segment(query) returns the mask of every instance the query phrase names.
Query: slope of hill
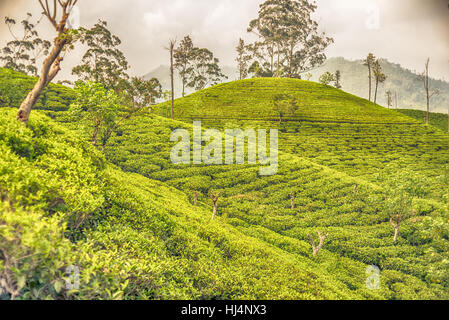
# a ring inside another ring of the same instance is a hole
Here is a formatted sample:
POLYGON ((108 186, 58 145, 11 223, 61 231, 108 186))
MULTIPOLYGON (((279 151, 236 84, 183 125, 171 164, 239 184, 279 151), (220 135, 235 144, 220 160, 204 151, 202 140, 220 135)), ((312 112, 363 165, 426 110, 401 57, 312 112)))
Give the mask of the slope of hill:
MULTIPOLYGON (((176 121, 152 113, 129 119, 106 148, 106 159, 82 139, 81 135, 35 111, 28 127, 21 126, 14 118, 16 109, 0 108, 0 191, 1 195, 0 226, 0 276, 7 275, 11 279, 10 288, 18 288, 18 298, 147 299, 449 299, 449 277, 447 261, 449 250, 449 217, 447 205, 449 178, 444 166, 448 164, 449 137, 440 130, 423 126, 418 121, 400 113, 373 106, 364 100, 335 89, 304 81, 284 79, 254 79, 217 86, 176 101, 176 121), (241 165, 215 166, 176 166, 170 162, 170 134, 177 128, 192 130, 191 119, 203 117, 204 128, 278 128, 280 132, 280 158, 278 175, 261 177, 257 166, 241 165), (398 243, 393 243, 393 232, 384 203, 390 199, 389 186, 405 185, 407 193, 414 196, 413 206, 418 215, 402 223, 398 243), (271 98, 279 94, 287 95, 301 107, 279 123, 271 98), (79 290, 68 290, 63 286, 66 266, 77 266, 81 274, 79 290), (308 234, 315 235, 319 230, 330 235, 319 255, 313 256, 308 234), (376 290, 367 289, 367 269, 371 264, 381 268, 380 288, 376 290), (221 191, 217 218, 211 222, 212 207, 208 192, 221 191), (296 192, 296 208, 290 208, 290 192, 296 192), (193 205, 193 191, 199 192, 198 205, 193 205)), ((162 115, 166 113, 167 105, 163 104, 153 109, 162 115)))
MULTIPOLYGON (((8 69, 0 68, 0 106, 9 106, 18 107, 28 93, 33 87, 37 80, 37 78, 29 77, 21 73, 8 69)), ((61 111, 68 110, 69 107, 74 98, 73 90, 65 86, 51 83, 44 91, 36 105, 36 109, 44 110, 61 111)))
MULTIPOLYGON (((350 263, 381 266, 385 285, 391 292, 388 298, 424 298, 428 294, 426 286, 441 299, 449 286, 446 259, 447 249, 442 249, 441 240, 447 245, 447 231, 436 232, 435 226, 440 223, 449 228, 447 198, 449 191, 448 161, 449 157, 449 137, 439 130, 424 126, 404 115, 378 107, 336 89, 298 80, 278 79, 254 79, 216 86, 176 101, 177 119, 185 122, 166 126, 160 116, 145 116, 134 121, 124 128, 107 149, 107 157, 125 170, 140 173, 184 191, 192 199, 195 191, 200 193, 200 201, 210 205, 207 194, 211 190, 221 191, 219 211, 223 221, 239 229, 242 233, 255 237, 290 253, 307 253, 309 247, 307 235, 325 230, 331 234, 319 263, 351 287, 360 285, 359 280, 349 280, 354 276, 339 267, 350 263), (191 130, 191 119, 202 119, 204 128, 278 128, 280 132, 280 165, 278 174, 271 177, 259 176, 257 169, 251 166, 176 166, 170 163, 170 132, 177 127, 191 130), (403 187, 414 198, 414 207, 418 215, 404 224, 398 245, 392 242, 392 229, 385 206, 391 195, 391 189, 403 187), (269 98, 276 94, 288 92, 299 100, 320 96, 323 106, 303 108, 284 122, 273 121, 273 106, 269 98), (295 210, 290 208, 290 194, 293 190, 297 194, 295 210)), ((154 111, 166 114, 167 104, 162 104, 154 111)))
MULTIPOLYGON (((386 106, 386 91, 389 90, 398 94, 398 108, 403 109, 415 109, 426 110, 425 93, 422 82, 418 80, 418 75, 414 72, 404 68, 397 64, 382 59, 381 64, 384 72, 387 76, 386 82, 379 87, 378 100, 380 104, 386 106)), ((320 75, 328 71, 334 74, 336 70, 340 70, 342 75, 342 86, 344 90, 358 96, 368 99, 368 70, 361 60, 350 61, 341 57, 328 59, 322 66, 310 72, 313 76, 311 80, 318 81, 320 75)), ((449 83, 441 80, 432 79, 430 84, 432 88, 439 88, 440 94, 433 97, 431 103, 431 111, 446 113, 449 107, 449 83)), ((395 107, 395 100, 393 104, 395 107)))
MULTIPOLYGON (((0 112, 0 177, 1 181, 0 224, 0 275, 7 281, 0 294, 0 298, 37 299, 247 299, 376 299, 387 298, 394 294, 386 289, 378 292, 371 292, 363 287, 364 265, 342 258, 351 276, 344 280, 335 277, 329 267, 312 258, 307 247, 299 242, 301 251, 284 250, 252 235, 247 234, 220 218, 211 222, 209 205, 192 206, 186 194, 160 182, 135 174, 127 174, 108 164, 100 154, 70 131, 35 111, 27 129, 15 120, 15 109, 2 108, 0 112), (65 285, 67 267, 80 272, 79 289, 68 290, 65 285)), ((429 297, 438 297, 421 283, 423 289, 429 297)), ((176 123, 166 122, 166 128, 176 123)), ((332 260, 336 255, 329 254, 332 260)))

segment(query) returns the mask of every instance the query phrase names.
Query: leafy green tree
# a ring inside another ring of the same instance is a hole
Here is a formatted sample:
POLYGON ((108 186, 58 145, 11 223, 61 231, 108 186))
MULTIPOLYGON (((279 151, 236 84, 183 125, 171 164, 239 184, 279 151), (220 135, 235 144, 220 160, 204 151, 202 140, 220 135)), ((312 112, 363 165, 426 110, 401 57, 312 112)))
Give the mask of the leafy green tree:
POLYGON ((253 62, 248 71, 249 74, 253 74, 254 77, 274 77, 274 65, 275 51, 272 43, 268 41, 256 41, 255 43, 247 45, 247 49, 253 62))
POLYGON ((329 72, 326 72, 320 76, 319 81, 322 84, 327 85, 331 85, 329 84, 335 81, 335 78, 333 74, 329 72))
POLYGON ((388 109, 389 107, 389 110, 392 105, 392 94, 391 90, 387 90, 386 93, 386 98, 388 109))
POLYGON ((269 69, 269 65, 267 62, 264 66, 260 66, 259 62, 258 61, 254 61, 250 67, 248 69, 248 74, 252 75, 253 78, 261 77, 259 78, 271 77, 273 76, 272 72, 269 69))
POLYGON ((377 96, 379 84, 380 84, 385 82, 387 78, 385 74, 383 72, 379 59, 378 59, 374 62, 373 67, 373 72, 375 80, 375 87, 374 104, 377 104, 377 96))
POLYGON ((319 240, 318 246, 317 244, 316 244, 312 235, 310 234, 308 235, 309 241, 312 247, 313 255, 315 257, 318 255, 324 245, 326 240, 329 236, 329 233, 324 234, 322 233, 318 230, 317 232, 319 240))
POLYGON ((213 204, 213 207, 212 220, 214 220, 218 212, 218 201, 220 197, 221 193, 222 192, 215 192, 211 190, 209 192, 209 196, 213 204))
POLYGON ((247 53, 247 48, 243 39, 239 39, 239 44, 236 48, 237 54, 236 63, 237 61, 237 66, 239 73, 239 80, 241 80, 245 79, 248 75, 248 65, 251 60, 251 55, 247 53))
POLYGON ((396 243, 398 239, 400 227, 403 222, 411 218, 416 215, 416 211, 413 208, 413 197, 408 193, 400 189, 398 190, 391 190, 387 193, 389 194, 384 203, 389 219, 390 223, 394 229, 394 233, 393 242, 396 243))
POLYGON ((9 17, 5 17, 5 23, 9 30, 13 40, 8 42, 1 52, 0 60, 4 62, 4 67, 33 76, 37 76, 37 61, 48 54, 51 44, 49 41, 41 39, 36 29, 42 19, 37 20, 35 23, 31 22, 32 14, 28 13, 26 18, 20 22, 24 30, 20 36, 14 32, 13 28, 16 24, 16 20, 9 17))
POLYGON ((192 74, 190 78, 193 79, 188 83, 188 87, 195 88, 195 90, 201 90, 205 88, 209 85, 214 85, 220 83, 222 80, 227 78, 222 72, 218 64, 219 60, 215 58, 212 52, 205 48, 195 48, 192 55, 192 74))
POLYGON ((137 77, 133 77, 130 81, 128 88, 126 92, 129 99, 134 109, 140 109, 151 105, 156 103, 157 99, 162 97, 162 87, 158 79, 154 78, 148 80, 144 80, 137 77))
POLYGON ((369 80, 369 101, 373 100, 372 99, 372 79, 373 67, 376 61, 376 60, 375 56, 371 53, 369 53, 367 57, 364 61, 364 65, 367 66, 369 74, 368 78, 369 80))
POLYGON ((175 105, 174 103, 175 97, 174 76, 174 67, 175 69, 174 62, 174 53, 176 45, 176 40, 172 39, 169 40, 169 45, 166 49, 169 51, 170 57, 170 85, 171 91, 170 89, 171 95, 171 119, 173 120, 175 115, 174 114, 174 109, 175 105))
POLYGON ((258 17, 250 22, 248 31, 257 34, 260 40, 256 42, 253 48, 255 58, 265 57, 265 62, 269 63, 271 72, 277 77, 284 76, 291 78, 299 78, 299 75, 323 63, 327 58, 323 51, 333 42, 333 39, 318 31, 318 23, 312 19, 312 15, 316 11, 317 7, 315 3, 304 0, 267 0, 260 5, 258 17))
POLYGON ((121 40, 110 32, 107 27, 107 22, 101 20, 90 29, 80 28, 80 41, 84 44, 88 46, 88 48, 82 59, 82 64, 73 68, 72 73, 77 76, 81 81, 91 81, 101 83, 107 90, 112 89, 118 93, 125 89, 129 77, 127 73, 129 65, 123 53, 117 48, 121 44, 121 40))
POLYGON ((54 40, 52 48, 44 60, 40 75, 33 88, 22 103, 17 114, 17 119, 22 122, 27 123, 32 109, 36 104, 40 97, 43 91, 48 85, 57 75, 61 69, 61 63, 64 58, 60 55, 68 49, 73 49, 74 43, 77 39, 78 32, 69 28, 68 23, 71 10, 76 4, 78 0, 59 0, 53 2, 53 7, 49 5, 48 0, 43 1, 39 0, 41 6, 44 14, 57 32, 57 35, 54 40), (58 22, 58 12, 62 13, 58 22))
POLYGON ((287 116, 294 116, 295 112, 297 111, 299 107, 297 103, 295 98, 285 94, 279 94, 273 97, 273 105, 279 116, 279 122, 282 123, 283 119, 287 116))
POLYGON ((174 51, 174 56, 175 62, 174 66, 177 70, 180 76, 182 83, 182 96, 185 97, 185 89, 189 82, 192 81, 191 76, 192 76, 193 68, 192 62, 193 58, 193 53, 195 49, 191 37, 187 35, 180 43, 180 44, 174 51))
POLYGON ((78 81, 75 88, 76 98, 70 108, 69 112, 73 120, 77 121, 85 127, 90 134, 91 143, 95 146, 100 146, 103 151, 109 139, 114 131, 125 118, 125 116, 121 116, 124 110, 122 106, 122 102, 117 94, 112 89, 108 90, 101 84, 90 81, 84 82, 78 81))
POLYGON ((419 76, 419 80, 423 82, 426 95, 426 125, 429 125, 430 117, 430 101, 433 96, 439 94, 439 90, 437 89, 433 89, 432 91, 429 79, 429 70, 430 58, 428 58, 425 65, 425 69, 423 73, 419 76))
POLYGON ((86 82, 78 81, 75 88, 76 97, 70 108, 69 113, 72 119, 82 124, 89 135, 91 143, 103 151, 112 135, 117 131, 124 122, 140 112, 150 105, 155 103, 157 98, 161 97, 162 93, 162 89, 161 85, 157 79, 153 79, 146 81, 139 78, 132 78, 125 91, 118 95, 113 89, 106 89, 103 84, 90 81, 86 82))

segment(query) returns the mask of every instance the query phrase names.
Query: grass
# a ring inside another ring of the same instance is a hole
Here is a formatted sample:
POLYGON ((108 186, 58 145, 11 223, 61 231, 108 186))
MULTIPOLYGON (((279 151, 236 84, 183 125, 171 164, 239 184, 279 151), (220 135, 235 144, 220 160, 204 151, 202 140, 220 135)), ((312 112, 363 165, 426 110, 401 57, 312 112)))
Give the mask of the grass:
MULTIPOLYGON (((429 120, 430 125, 431 125, 445 132, 448 132, 449 126, 448 122, 449 118, 448 114, 438 113, 430 113, 429 120)), ((402 109, 398 111, 404 114, 417 120, 422 123, 425 123, 426 111, 416 110, 402 109)))
MULTIPOLYGON (((72 130, 73 124, 63 122, 64 112, 50 112, 56 121, 45 116, 42 111, 34 111, 29 126, 25 128, 14 119, 16 109, 0 108, 0 194, 0 274, 12 277, 11 287, 18 289, 17 299, 87 299, 449 299, 449 267, 446 259, 449 252, 448 173, 449 136, 437 128, 423 126, 419 121, 399 112, 391 111, 336 89, 305 81, 281 79, 252 79, 217 86, 176 101, 176 120, 167 119, 168 104, 153 107, 153 112, 130 119, 112 138, 103 156, 83 139, 83 133, 72 130), (280 132, 280 167, 277 175, 265 177, 259 175, 257 166, 241 165, 215 166, 174 166, 170 160, 170 134, 174 129, 183 128, 192 131, 192 119, 202 119, 204 128, 277 128, 280 132), (393 243, 393 231, 385 205, 392 189, 401 185, 412 197, 417 216, 402 222, 398 243, 393 243), (77 265, 81 273, 79 290, 67 290, 64 285, 65 267, 77 265), (300 106, 294 113, 285 113, 281 123, 273 99, 280 94, 300 106), (316 235, 317 229, 330 235, 318 257, 313 257, 308 235, 316 235), (368 265, 377 265, 381 270, 380 290, 369 290, 366 286, 368 265), (207 195, 212 190, 222 192, 219 202, 219 216, 211 222, 212 204, 207 195), (290 194, 296 192, 295 210, 290 208, 290 194), (199 192, 199 205, 193 205, 193 194, 199 192)), ((11 298, 11 293, 3 292, 3 298, 11 298)))

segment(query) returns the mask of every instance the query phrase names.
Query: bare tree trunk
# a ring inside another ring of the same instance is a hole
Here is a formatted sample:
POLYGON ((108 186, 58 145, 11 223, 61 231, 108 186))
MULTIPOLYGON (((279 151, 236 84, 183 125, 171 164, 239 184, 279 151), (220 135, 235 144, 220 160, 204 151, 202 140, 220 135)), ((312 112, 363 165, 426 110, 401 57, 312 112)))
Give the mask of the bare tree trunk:
POLYGON ((295 194, 296 193, 292 192, 290 193, 291 201, 291 208, 292 210, 295 209, 295 197, 296 199, 295 194))
POLYGON ((317 231, 320 241, 318 246, 317 247, 312 236, 309 233, 308 237, 312 246, 313 252, 313 256, 317 256, 320 251, 322 248, 326 239, 328 238, 329 234, 327 234, 323 235, 320 231, 317 231))
POLYGON ((397 91, 395 91, 395 109, 398 109, 398 100, 397 91))
POLYGON ((374 104, 377 105, 377 99, 378 85, 379 81, 376 79, 375 94, 374 100, 374 104))
POLYGON ((22 122, 27 123, 32 109, 35 105, 39 99, 43 91, 48 84, 55 78, 57 74, 60 70, 60 62, 64 59, 59 56, 67 41, 56 38, 54 46, 50 54, 44 61, 42 70, 41 75, 33 88, 22 103, 20 107, 17 115, 17 119, 22 122))
POLYGON ((214 220, 216 216, 218 208, 218 202, 220 195, 220 193, 216 194, 217 195, 210 194, 210 197, 213 203, 213 209, 212 220, 214 220))
POLYGON ((425 71, 423 77, 424 77, 423 82, 424 80, 424 85, 426 93, 426 107, 427 105, 426 114, 426 125, 429 125, 430 119, 430 101, 429 82, 429 68, 430 58, 429 58, 426 63, 425 66, 425 71))
POLYGON ((54 27, 58 34, 54 41, 53 47, 51 51, 44 61, 40 77, 21 105, 17 115, 17 119, 22 122, 27 123, 31 112, 41 95, 46 86, 54 79, 60 70, 60 64, 63 59, 60 55, 65 46, 70 43, 69 36, 65 35, 66 31, 66 24, 70 14, 69 10, 77 3, 78 0, 54 1, 53 6, 53 11, 50 13, 50 7, 47 0, 45 2, 45 6, 41 0, 39 2, 43 10, 43 13, 49 20, 54 27), (62 15, 59 24, 56 20, 57 18, 58 6, 60 6, 62 10, 62 15))
POLYGON ((448 133, 449 131, 449 108, 448 110, 448 133))
POLYGON ((194 206, 197 206, 198 196, 198 192, 195 192, 194 195, 194 206))
POLYGON ((173 121, 174 117, 174 50, 176 43, 176 41, 174 40, 170 40, 169 44, 170 60, 170 69, 171 89, 171 118, 173 121))
POLYGON ((213 208, 212 220, 214 220, 216 216, 217 212, 217 203, 214 203, 213 208))
POLYGON ((356 196, 358 192, 358 187, 360 186, 356 183, 354 186, 353 192, 354 196, 356 196))
POLYGON ((396 221, 395 222, 393 218, 392 219, 391 217, 390 222, 394 229, 394 240, 393 238, 394 243, 396 243, 398 238, 399 233, 399 229, 400 223, 396 221))
POLYGON ((276 73, 276 77, 279 77, 280 72, 279 74, 280 69, 279 71, 280 63, 280 56, 279 43, 277 46, 277 60, 276 73))

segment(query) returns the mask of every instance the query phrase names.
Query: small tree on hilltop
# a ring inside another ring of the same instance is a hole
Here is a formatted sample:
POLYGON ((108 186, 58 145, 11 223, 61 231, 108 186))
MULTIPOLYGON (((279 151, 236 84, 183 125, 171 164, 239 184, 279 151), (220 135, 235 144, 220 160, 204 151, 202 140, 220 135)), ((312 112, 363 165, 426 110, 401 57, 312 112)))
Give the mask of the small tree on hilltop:
POLYGON ((181 79, 182 85, 182 97, 186 96, 185 95, 185 89, 187 85, 191 80, 190 78, 192 74, 192 70, 193 66, 192 67, 193 54, 194 48, 192 40, 190 36, 186 36, 180 43, 180 44, 174 51, 174 56, 175 62, 174 67, 177 69, 181 79))
POLYGON ((374 103, 376 106, 377 102, 377 96, 379 84, 383 83, 385 82, 387 78, 385 74, 383 73, 382 68, 380 64, 380 60, 378 59, 374 62, 373 67, 373 72, 375 79, 375 90, 374 103))
POLYGON ((372 101, 372 76, 373 66, 376 60, 375 56, 371 53, 369 53, 367 57, 364 61, 364 65, 367 66, 369 74, 368 76, 369 82, 369 101, 372 101))
POLYGON ((392 94, 391 90, 387 90, 386 93, 386 98, 388 109, 390 109, 392 105, 392 94))
POLYGON ((279 122, 282 123, 283 119, 288 115, 293 117, 295 113, 298 109, 299 107, 297 103, 296 99, 288 95, 283 94, 279 94, 274 96, 273 101, 274 108, 277 112, 279 116, 279 122))
POLYGON ((334 85, 337 89, 341 89, 342 88, 341 83, 341 73, 338 69, 335 73, 334 78, 334 85))
POLYGON ((326 85, 331 85, 329 84, 335 81, 335 79, 334 75, 329 72, 326 72, 320 76, 319 81, 321 84, 326 85))
POLYGON ((236 48, 237 54, 236 63, 237 61, 237 66, 239 73, 239 80, 241 80, 245 79, 248 75, 248 65, 252 58, 250 54, 248 54, 247 49, 247 48, 243 39, 239 39, 239 44, 236 48))
POLYGON ((426 120, 426 125, 429 125, 430 119, 430 101, 433 96, 439 94, 439 90, 438 89, 434 89, 432 90, 430 85, 429 70, 430 58, 428 58, 425 65, 425 69, 423 73, 419 76, 419 80, 423 81, 426 97, 426 115, 425 122, 426 120))
POLYGON ((73 68, 72 73, 77 76, 80 80, 87 81, 91 81, 102 84, 108 90, 114 90, 117 94, 124 90, 129 78, 127 72, 129 65, 122 51, 117 48, 121 43, 120 39, 111 33, 107 26, 107 22, 101 20, 90 29, 80 28, 80 39, 82 43, 87 45, 88 49, 82 59, 82 64, 73 68))
POLYGON ((405 221, 416 215, 416 211, 412 207, 412 197, 405 192, 396 192, 388 197, 385 202, 387 212, 389 216, 389 223, 393 226, 394 230, 393 242, 396 243, 398 239, 401 224, 405 221))

